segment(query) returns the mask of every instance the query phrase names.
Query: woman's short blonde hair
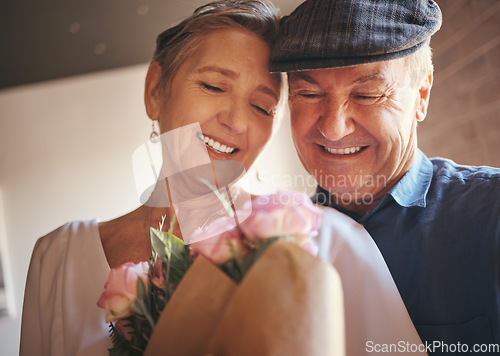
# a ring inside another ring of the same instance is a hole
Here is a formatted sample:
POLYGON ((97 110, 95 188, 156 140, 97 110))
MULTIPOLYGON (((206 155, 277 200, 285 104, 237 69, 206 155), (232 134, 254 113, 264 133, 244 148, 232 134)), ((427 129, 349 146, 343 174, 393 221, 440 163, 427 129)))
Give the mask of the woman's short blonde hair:
POLYGON ((277 9, 272 3, 266 0, 217 0, 197 8, 192 15, 177 25, 166 30, 157 37, 156 46, 153 61, 159 62, 162 68, 162 73, 160 85, 160 90, 164 90, 181 65, 200 45, 207 34, 225 28, 244 28, 254 33, 265 41, 271 47, 277 35, 279 28, 279 18, 277 9))

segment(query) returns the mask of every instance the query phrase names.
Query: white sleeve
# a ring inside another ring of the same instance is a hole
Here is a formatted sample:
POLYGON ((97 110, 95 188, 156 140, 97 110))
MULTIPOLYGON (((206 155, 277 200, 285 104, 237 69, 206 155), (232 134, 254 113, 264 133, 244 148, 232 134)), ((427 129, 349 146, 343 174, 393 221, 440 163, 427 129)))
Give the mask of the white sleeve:
POLYGON ((60 295, 57 290, 61 288, 61 271, 60 267, 63 263, 65 246, 61 246, 61 239, 55 239, 53 233, 39 239, 34 247, 28 272, 25 291, 23 309, 21 330, 20 355, 25 356, 62 355, 62 335, 57 335, 57 331, 61 321, 58 317, 61 302, 57 300, 60 295), (54 259, 52 254, 47 258, 48 249, 55 252, 58 258, 54 259))
POLYGON ((25 292, 23 307, 21 332, 20 351, 21 356, 39 355, 42 349, 42 340, 39 299, 38 300, 39 292, 41 256, 39 250, 40 238, 35 245, 33 251, 26 281, 25 292))
POLYGON ((320 233, 316 239, 319 249, 319 255, 324 261, 332 264, 337 270, 340 276, 344 293, 344 301, 346 325, 346 347, 347 355, 358 355, 373 354, 375 345, 394 345, 399 346, 408 343, 423 348, 420 338, 411 320, 390 272, 380 251, 370 235, 364 227, 349 217, 333 209, 325 208, 320 233))
POLYGON ((109 325, 105 320, 105 311, 97 307, 96 303, 104 288, 109 270, 98 232, 97 221, 77 221, 65 225, 38 240, 33 251, 26 283, 21 330, 20 356, 95 356, 108 355, 108 348, 112 346, 109 334, 109 325))

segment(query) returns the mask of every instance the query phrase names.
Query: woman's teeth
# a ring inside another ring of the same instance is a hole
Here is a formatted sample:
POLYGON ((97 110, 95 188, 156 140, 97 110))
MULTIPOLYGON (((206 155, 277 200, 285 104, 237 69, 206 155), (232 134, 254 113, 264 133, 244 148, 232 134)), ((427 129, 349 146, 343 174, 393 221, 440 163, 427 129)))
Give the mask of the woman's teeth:
POLYGON ((208 147, 215 151, 219 153, 230 154, 235 150, 235 148, 226 146, 227 145, 222 144, 219 142, 207 137, 202 134, 198 135, 202 141, 203 140, 208 147))
POLYGON ((356 153, 360 151, 362 147, 358 146, 359 147, 353 147, 337 149, 324 147, 327 152, 334 154, 343 155, 347 155, 356 153))

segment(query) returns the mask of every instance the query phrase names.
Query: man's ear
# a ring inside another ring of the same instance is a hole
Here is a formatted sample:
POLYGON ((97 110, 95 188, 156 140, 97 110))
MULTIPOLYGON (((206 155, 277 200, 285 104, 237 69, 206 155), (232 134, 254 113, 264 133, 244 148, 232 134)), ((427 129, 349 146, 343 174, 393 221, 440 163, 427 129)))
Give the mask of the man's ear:
POLYGON ((150 65, 147 72, 145 83, 145 90, 144 97, 146 109, 147 114, 149 118, 153 120, 157 120, 160 116, 161 106, 160 94, 160 90, 162 70, 161 65, 157 61, 153 61, 150 65))
POLYGON ((418 122, 421 122, 426 118, 427 112, 429 102, 430 94, 433 82, 433 74, 431 71, 421 84, 419 91, 419 97, 416 109, 416 118, 418 122))

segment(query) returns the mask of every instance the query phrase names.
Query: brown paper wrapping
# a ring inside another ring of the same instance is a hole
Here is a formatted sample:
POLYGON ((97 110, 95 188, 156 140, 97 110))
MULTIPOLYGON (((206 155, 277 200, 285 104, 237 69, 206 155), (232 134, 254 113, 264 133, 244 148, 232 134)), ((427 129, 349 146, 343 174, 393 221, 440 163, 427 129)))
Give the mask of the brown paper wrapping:
POLYGON ((161 314, 144 354, 146 356, 168 355, 177 356, 201 355, 206 346, 215 327, 236 285, 234 281, 204 257, 200 255, 186 273, 161 314))
POLYGON ((202 356, 208 354, 219 356, 266 356, 283 355, 312 356, 345 355, 344 321, 341 282, 335 270, 293 243, 278 241, 273 243, 248 272, 241 283, 236 285, 221 271, 205 259, 198 258, 181 282, 162 314, 144 355, 202 356))

